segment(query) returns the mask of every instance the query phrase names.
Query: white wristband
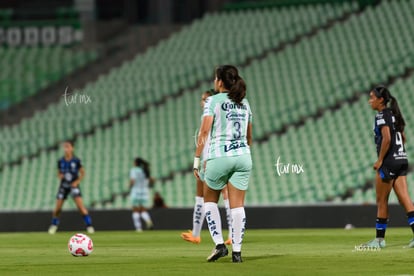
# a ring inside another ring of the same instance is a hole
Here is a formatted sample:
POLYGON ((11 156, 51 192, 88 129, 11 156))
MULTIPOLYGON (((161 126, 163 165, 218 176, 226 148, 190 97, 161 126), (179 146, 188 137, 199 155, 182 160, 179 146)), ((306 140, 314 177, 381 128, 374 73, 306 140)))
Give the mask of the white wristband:
POLYGON ((200 165, 200 157, 194 157, 193 169, 198 170, 200 165))

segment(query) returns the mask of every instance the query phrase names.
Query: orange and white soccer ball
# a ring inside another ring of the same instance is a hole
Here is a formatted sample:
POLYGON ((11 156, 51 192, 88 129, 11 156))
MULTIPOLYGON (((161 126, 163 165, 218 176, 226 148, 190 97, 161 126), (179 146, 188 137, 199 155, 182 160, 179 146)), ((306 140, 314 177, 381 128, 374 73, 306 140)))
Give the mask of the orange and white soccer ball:
POLYGON ((91 238, 84 234, 78 233, 71 237, 68 243, 68 249, 70 253, 74 256, 78 257, 83 256, 88 256, 92 253, 93 249, 93 243, 91 238))

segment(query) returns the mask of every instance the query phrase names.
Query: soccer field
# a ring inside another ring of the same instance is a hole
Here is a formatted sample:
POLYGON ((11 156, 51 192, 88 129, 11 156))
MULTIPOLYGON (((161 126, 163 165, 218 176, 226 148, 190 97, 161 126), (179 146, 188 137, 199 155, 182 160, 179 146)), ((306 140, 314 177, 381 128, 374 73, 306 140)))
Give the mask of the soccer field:
POLYGON ((184 242, 179 236, 180 231, 153 231, 141 233, 129 232, 98 232, 91 236, 94 242, 94 252, 88 257, 72 257, 67 250, 67 241, 73 232, 61 232, 53 236, 43 233, 10 233, 0 234, 0 275, 201 275, 333 275, 397 275, 414 273, 414 250, 404 248, 410 238, 410 231, 406 228, 387 230, 387 248, 377 252, 354 252, 354 246, 373 237, 374 229, 362 229, 344 230, 340 229, 318 230, 247 230, 243 250, 244 264, 233 264, 230 257, 223 258, 215 263, 208 263, 204 260, 213 247, 207 232, 203 232, 201 245, 195 245, 184 242))

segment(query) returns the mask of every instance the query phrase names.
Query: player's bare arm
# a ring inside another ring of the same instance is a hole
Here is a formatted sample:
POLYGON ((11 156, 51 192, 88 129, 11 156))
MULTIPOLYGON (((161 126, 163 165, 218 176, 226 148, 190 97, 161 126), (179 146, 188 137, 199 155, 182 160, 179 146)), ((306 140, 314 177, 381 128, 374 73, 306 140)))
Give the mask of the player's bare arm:
POLYGON ((73 182, 71 186, 75 188, 76 186, 77 188, 84 177, 85 175, 85 171, 83 167, 81 168, 80 168, 79 172, 79 176, 77 180, 73 182))
POLYGON ((204 116, 202 121, 200 130, 197 141, 197 145, 196 152, 195 156, 200 156, 204 147, 209 133, 210 133, 212 124, 213 122, 213 116, 204 116))
POLYGON ((373 166, 374 170, 378 170, 382 165, 384 159, 389 149, 391 140, 390 130, 388 126, 384 126, 381 128, 382 140, 381 146, 379 154, 378 159, 373 166))
POLYGON ((199 163, 200 159, 200 157, 205 145, 206 140, 207 142, 208 134, 210 133, 213 121, 213 116, 204 116, 201 125, 197 141, 197 145, 195 155, 194 170, 194 174, 196 178, 199 178, 198 171, 198 166, 201 164, 196 164, 197 159, 199 163))
POLYGON ((63 178, 63 174, 59 171, 61 170, 57 170, 57 175, 58 179, 62 180, 63 178))

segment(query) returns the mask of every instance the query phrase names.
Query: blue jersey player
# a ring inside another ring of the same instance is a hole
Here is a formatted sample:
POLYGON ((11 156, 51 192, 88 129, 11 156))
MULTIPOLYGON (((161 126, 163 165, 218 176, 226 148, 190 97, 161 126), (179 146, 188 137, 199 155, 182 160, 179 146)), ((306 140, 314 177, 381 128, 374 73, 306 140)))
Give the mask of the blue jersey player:
MULTIPOLYGON (((388 210, 388 198, 392 189, 397 196, 401 205, 403 206, 406 212, 408 223, 414 233, 414 206, 410 197, 407 186, 407 179, 408 165, 407 154, 405 148, 405 133, 404 135, 405 122, 396 99, 385 86, 377 86, 370 92, 369 103, 372 109, 377 111, 374 122, 374 126, 375 142, 377 150, 377 160, 372 167, 376 172, 376 192, 377 208, 376 231, 376 238, 362 245, 362 247, 369 248, 381 248, 385 247, 385 234, 389 215, 388 210)), ((408 248, 414 248, 414 237, 409 243, 408 248)))
POLYGON ((71 196, 75 202, 76 205, 82 215, 87 228, 87 233, 94 233, 94 227, 93 229, 91 218, 83 203, 81 192, 79 185, 85 174, 84 168, 82 166, 80 159, 74 156, 74 145, 72 141, 65 141, 62 145, 64 153, 64 156, 58 160, 57 167, 57 175, 60 181, 59 189, 56 198, 56 205, 53 214, 52 223, 49 228, 49 234, 55 234, 58 228, 62 206, 67 197, 71 196))

